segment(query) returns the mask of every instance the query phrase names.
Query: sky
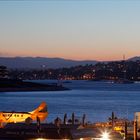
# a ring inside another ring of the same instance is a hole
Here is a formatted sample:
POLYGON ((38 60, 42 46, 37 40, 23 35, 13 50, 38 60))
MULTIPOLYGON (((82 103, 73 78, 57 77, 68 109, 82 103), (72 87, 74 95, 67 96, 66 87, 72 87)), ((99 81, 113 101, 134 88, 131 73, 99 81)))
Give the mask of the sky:
POLYGON ((59 57, 68 59, 83 60, 118 60, 122 59, 124 53, 127 59, 134 56, 140 56, 140 0, 41 0, 43 1, 31 0, 28 1, 24 0, 15 1, 9 0, 0 0, 0 56, 5 57, 24 56, 30 56, 37 57, 35 56, 46 57, 59 57))

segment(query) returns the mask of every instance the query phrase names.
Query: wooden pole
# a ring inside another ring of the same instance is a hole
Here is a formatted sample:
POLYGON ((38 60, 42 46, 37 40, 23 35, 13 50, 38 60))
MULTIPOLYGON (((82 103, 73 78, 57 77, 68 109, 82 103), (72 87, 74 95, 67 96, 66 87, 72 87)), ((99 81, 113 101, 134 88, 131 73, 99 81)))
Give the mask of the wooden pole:
POLYGON ((134 120, 134 140, 137 140, 137 120, 134 120))
POLYGON ((37 118, 37 132, 40 133, 41 129, 40 120, 41 119, 37 116, 36 120, 37 118))
POLYGON ((114 130, 114 118, 115 116, 113 111, 112 113, 112 117, 111 115, 112 123, 112 130, 114 130))
POLYGON ((64 122, 62 123, 66 124, 67 118, 67 114, 64 114, 64 122))
POLYGON ((76 114, 72 113, 72 123, 74 126, 75 119, 75 115, 76 114))
POLYGON ((125 120, 125 140, 127 140, 127 122, 125 120))
POLYGON ((83 113, 82 122, 83 127, 85 124, 86 115, 84 114, 83 113))

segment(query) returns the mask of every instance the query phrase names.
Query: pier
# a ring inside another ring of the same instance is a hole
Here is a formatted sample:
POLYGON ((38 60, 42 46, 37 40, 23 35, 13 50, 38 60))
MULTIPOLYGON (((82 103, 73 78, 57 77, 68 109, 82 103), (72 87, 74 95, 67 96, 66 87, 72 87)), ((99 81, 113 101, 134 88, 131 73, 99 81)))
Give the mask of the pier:
MULTIPOLYGON (((22 140, 27 139, 40 139, 38 138, 47 139, 80 139, 78 140, 84 139, 95 140, 99 138, 99 140, 101 140, 102 134, 99 130, 98 128, 94 128, 82 127, 81 125, 75 124, 69 124, 67 125, 61 124, 59 127, 54 124, 42 124, 38 127, 35 123, 28 125, 24 123, 22 123, 12 124, 14 123, 6 125, 3 129, 2 127, 0 130, 0 139, 5 140, 13 140, 18 139, 22 140)), ((110 132, 110 137, 114 138, 112 139, 115 140, 122 140, 122 136, 117 132, 110 132)), ((104 131, 104 129, 99 129, 101 130, 104 131)))
MULTIPOLYGON (((53 122, 49 123, 42 123, 41 119, 43 119, 39 116, 37 116, 34 121, 27 121, 30 119, 28 118, 24 121, 26 122, 17 122, 19 123, 9 122, 1 123, 0 134, 0 140, 28 140, 35 139, 39 140, 52 139, 64 139, 95 140, 140 140, 140 133, 139 135, 140 129, 140 114, 139 112, 135 113, 134 121, 131 121, 126 119, 122 119, 117 117, 113 111, 111 117, 108 118, 108 121, 104 122, 98 122, 90 123, 86 122, 86 114, 85 114, 80 118, 82 119, 77 119, 75 113, 72 113, 70 118, 67 117, 67 113, 66 115, 65 113, 63 119, 57 117, 53 122)), ((46 103, 42 103, 35 111, 39 108, 41 111, 41 113, 45 113, 44 110, 45 112, 44 107, 46 107, 46 103)))
MULTIPOLYGON (((85 120, 86 116, 87 115, 83 114, 82 119, 82 121, 77 121, 73 112, 70 119, 67 118, 67 114, 64 114, 63 122, 60 118, 57 117, 54 121, 53 123, 41 123, 39 119, 40 118, 37 118, 36 123, 9 123, 2 128, 0 128, 0 139, 3 140, 14 140, 18 139, 22 140, 27 139, 70 139, 89 140, 123 140, 124 136, 126 136, 126 134, 124 131, 122 136, 121 132, 120 134, 121 130, 115 130, 116 125, 115 120, 113 125, 109 122, 101 122, 88 124, 85 120)), ((125 124, 123 127, 123 122, 121 125, 122 131, 125 124)), ((125 139, 128 140, 130 139, 125 139)))

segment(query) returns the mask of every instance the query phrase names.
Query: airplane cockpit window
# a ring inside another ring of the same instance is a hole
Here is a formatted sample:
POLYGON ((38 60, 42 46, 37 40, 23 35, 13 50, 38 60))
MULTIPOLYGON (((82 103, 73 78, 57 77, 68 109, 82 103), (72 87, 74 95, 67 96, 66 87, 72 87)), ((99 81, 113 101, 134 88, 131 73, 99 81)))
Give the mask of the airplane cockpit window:
POLYGON ((10 117, 12 115, 10 114, 3 114, 4 117, 10 117))
POLYGON ((8 114, 3 114, 4 117, 8 117, 8 114))

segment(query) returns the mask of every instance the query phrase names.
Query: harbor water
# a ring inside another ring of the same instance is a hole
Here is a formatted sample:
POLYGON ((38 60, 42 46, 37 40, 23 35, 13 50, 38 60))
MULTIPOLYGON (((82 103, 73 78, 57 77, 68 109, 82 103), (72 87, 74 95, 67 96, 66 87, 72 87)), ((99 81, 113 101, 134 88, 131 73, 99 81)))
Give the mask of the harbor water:
MULTIPOLYGON (((134 112, 140 112, 140 83, 128 84, 117 84, 109 82, 103 81, 105 82, 85 81, 68 81, 62 84, 64 85, 64 86, 69 88, 72 90, 62 91, 46 91, 40 92, 42 91, 30 92, 6 92, 0 93, 0 111, 31 111, 37 107, 42 101, 43 101, 47 102, 49 115, 45 122, 51 122, 57 117, 63 118, 63 117, 66 112, 69 118, 70 118, 72 113, 74 112, 76 116, 76 117, 80 118, 84 114, 86 114, 87 121, 91 122, 106 121, 111 114, 112 110, 116 115, 121 118, 127 118, 131 120, 133 120, 134 116, 134 112)), ((34 82, 49 83, 53 83, 58 81, 46 80, 41 81, 36 81, 34 82)))

